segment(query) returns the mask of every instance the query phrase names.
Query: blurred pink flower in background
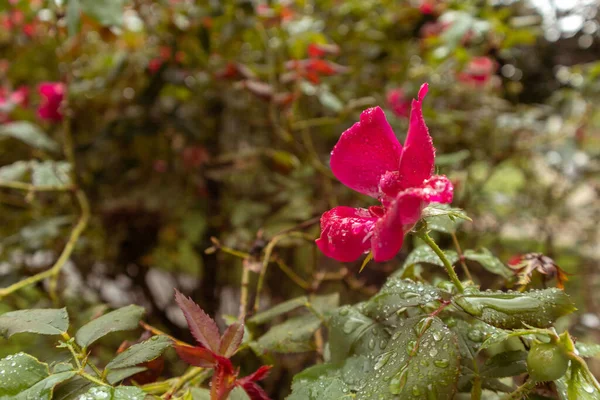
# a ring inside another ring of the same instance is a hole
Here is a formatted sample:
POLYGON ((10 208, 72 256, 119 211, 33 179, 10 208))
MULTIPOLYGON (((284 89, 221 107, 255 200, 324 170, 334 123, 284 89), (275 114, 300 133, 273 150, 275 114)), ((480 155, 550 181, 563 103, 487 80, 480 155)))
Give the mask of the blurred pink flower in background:
POLYGON ((408 118, 410 114, 411 103, 410 99, 406 98, 404 90, 400 88, 395 88, 388 91, 386 97, 388 105, 396 116, 402 118, 408 118))
POLYGON ((38 85, 38 91, 42 99, 38 109, 38 114, 41 119, 52 122, 58 122, 62 120, 63 116, 61 109, 61 104, 64 98, 66 88, 63 82, 46 82, 38 85))
POLYGON ((11 122, 10 115, 13 110, 18 107, 26 107, 28 102, 29 93, 29 89, 23 86, 12 92, 8 92, 6 89, 0 88, 0 124, 2 123, 11 122))
POLYGON ((473 57, 462 72, 457 75, 459 81, 476 86, 485 86, 490 80, 495 73, 498 67, 497 62, 490 58, 483 56, 473 57))

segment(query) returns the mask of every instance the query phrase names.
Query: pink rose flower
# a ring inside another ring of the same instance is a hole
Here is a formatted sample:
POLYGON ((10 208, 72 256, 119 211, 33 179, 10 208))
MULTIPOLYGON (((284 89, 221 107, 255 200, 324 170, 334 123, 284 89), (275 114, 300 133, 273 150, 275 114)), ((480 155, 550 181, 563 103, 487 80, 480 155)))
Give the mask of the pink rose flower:
POLYGON ((38 108, 38 114, 41 119, 53 122, 60 122, 63 117, 60 107, 64 97, 66 89, 64 83, 58 82, 46 82, 39 85, 38 90, 39 93, 42 98, 42 102, 38 108))
POLYGON ((342 134, 331 155, 331 168, 333 173, 342 183, 350 188, 379 200, 382 204, 367 209, 338 206, 324 213, 321 219, 321 234, 316 243, 320 250, 327 256, 343 262, 353 261, 370 250, 373 254, 374 260, 380 262, 392 259, 401 248, 404 236, 420 219, 423 208, 432 202, 451 203, 453 196, 453 186, 446 176, 432 175, 434 166, 435 150, 422 114, 422 103, 429 86, 425 84, 419 89, 418 100, 413 100, 408 132, 404 146, 398 141, 381 108, 377 107, 368 109, 362 112, 360 120, 342 134))

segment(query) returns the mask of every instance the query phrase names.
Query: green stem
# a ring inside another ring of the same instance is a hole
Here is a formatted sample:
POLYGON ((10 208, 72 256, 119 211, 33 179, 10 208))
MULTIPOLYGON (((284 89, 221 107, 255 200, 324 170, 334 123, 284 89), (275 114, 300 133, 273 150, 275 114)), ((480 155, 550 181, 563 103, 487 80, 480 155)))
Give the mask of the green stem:
POLYGON ((0 299, 1 299, 23 288, 36 283, 45 279, 58 276, 62 268, 71 255, 79 238, 87 226, 90 215, 90 210, 88 201, 83 191, 77 189, 75 196, 81 209, 81 214, 77 223, 71 233, 67 243, 59 257, 53 266, 47 270, 32 276, 0 290, 0 299))
POLYGON ((63 191, 69 191, 74 188, 70 185, 35 185, 22 182, 14 181, 4 181, 0 183, 0 187, 4 188, 27 191, 28 192, 40 192, 63 191))
POLYGON ((460 264, 462 267, 464 273, 467 278, 468 279, 473 282, 473 279, 467 266, 465 262, 462 250, 459 242, 455 233, 453 232, 452 231, 451 235, 457 252, 459 256, 460 264))
POLYGON ((79 370, 77 374, 83 378, 88 380, 98 385, 105 386, 111 386, 106 383, 97 378, 96 378, 82 370, 79 370))
POLYGON ((249 292, 250 270, 249 266, 245 264, 247 263, 244 259, 242 268, 243 268, 241 280, 240 297, 240 308, 238 318, 240 320, 244 320, 246 316, 247 310, 249 292))
POLYGON ((444 253, 435 242, 428 234, 427 232, 422 232, 418 234, 421 239, 436 253, 443 263, 447 273, 455 286, 460 293, 464 292, 464 288, 455 271, 452 265, 444 253))
POLYGON ((475 373, 473 380, 473 384, 471 392, 471 399, 474 400, 481 400, 482 392, 482 385, 481 378, 479 374, 479 370, 476 358, 473 358, 474 373, 475 373))
POLYGON ((162 397, 167 399, 171 397, 175 393, 179 390, 188 382, 199 376, 207 375, 204 379, 209 376, 212 371, 204 368, 196 367, 191 367, 186 373, 177 379, 173 385, 162 397))
POLYGON ((536 383, 531 380, 529 380, 525 382, 520 386, 513 392, 504 397, 503 400, 518 400, 522 399, 535 387, 536 383))

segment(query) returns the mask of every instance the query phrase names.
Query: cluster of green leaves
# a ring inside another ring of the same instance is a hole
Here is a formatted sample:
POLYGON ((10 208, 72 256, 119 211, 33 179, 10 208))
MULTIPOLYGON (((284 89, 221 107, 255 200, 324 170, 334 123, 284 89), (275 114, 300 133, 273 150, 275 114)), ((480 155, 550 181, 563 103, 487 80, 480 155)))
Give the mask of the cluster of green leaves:
MULTIPOLYGON (((312 366, 294 377, 292 399, 335 399, 347 396, 362 399, 430 398, 441 399, 453 399, 459 393, 471 393, 474 398, 481 398, 482 393, 513 392, 515 388, 511 377, 524 374, 532 361, 526 361, 529 349, 536 337, 548 337, 554 332, 543 329, 575 309, 564 291, 553 289, 524 292, 482 292, 470 285, 463 293, 458 293, 443 282, 436 286, 392 276, 377 295, 365 302, 339 308, 328 321, 328 355, 326 364, 312 366), (523 341, 510 341, 518 335, 523 341)), ((558 387, 565 388, 560 399, 600 398, 600 386, 576 352, 572 351, 569 370, 556 378, 558 387)), ((544 360, 536 360, 543 365, 544 360)))
POLYGON ((123 380, 146 370, 141 364, 155 359, 161 355, 165 349, 172 345, 172 340, 165 336, 154 336, 147 340, 133 345, 114 357, 101 371, 88 361, 90 346, 109 333, 136 329, 144 311, 142 307, 130 305, 108 313, 89 322, 78 329, 73 337, 68 334, 69 326, 69 317, 65 308, 59 309, 42 309, 22 310, 5 313, 0 316, 0 334, 7 338, 20 333, 30 333, 60 337, 57 348, 70 350, 70 358, 64 358, 49 365, 26 353, 10 355, 0 360, 0 398, 19 400, 31 399, 48 400, 52 399, 119 400, 143 400, 146 395, 140 388, 133 386, 117 386, 123 380))

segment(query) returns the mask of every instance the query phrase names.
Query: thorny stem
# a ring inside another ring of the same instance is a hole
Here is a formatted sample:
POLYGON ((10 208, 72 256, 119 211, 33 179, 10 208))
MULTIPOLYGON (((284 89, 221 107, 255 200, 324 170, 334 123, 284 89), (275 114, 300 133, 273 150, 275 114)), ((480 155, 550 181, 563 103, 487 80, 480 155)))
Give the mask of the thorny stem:
POLYGON ((82 370, 80 370, 76 373, 81 377, 99 385, 104 386, 110 386, 108 384, 97 378, 96 378, 82 370))
POLYGON ((143 321, 139 321, 139 325, 146 330, 156 335, 161 335, 166 336, 173 341, 173 342, 178 345, 189 346, 192 346, 183 341, 177 339, 169 335, 155 327, 148 324, 143 321))
POLYGON ((464 260, 464 258, 462 250, 459 242, 455 233, 453 232, 452 231, 451 235, 453 242, 459 257, 460 264, 467 278, 471 281, 473 281, 472 277, 468 268, 464 260))
POLYGON ((276 257, 275 261, 279 268, 295 283, 300 287, 306 291, 310 290, 310 284, 298 275, 286 264, 280 259, 276 257))
POLYGON ((444 253, 435 242, 428 234, 427 232, 423 231, 418 234, 418 236, 436 253, 443 263, 447 273, 455 286, 460 293, 464 292, 464 288, 455 271, 454 270, 452 265, 444 253))
POLYGON ((36 283, 45 279, 58 276, 62 268, 69 258, 73 251, 77 241, 87 226, 90 215, 90 210, 88 201, 83 191, 78 189, 74 194, 81 210, 80 218, 70 234, 68 241, 59 257, 53 266, 47 270, 32 276, 0 290, 0 299, 5 297, 23 288, 36 283))
POLYGON ((248 259, 243 259, 243 268, 241 282, 240 293, 240 308, 238 318, 240 320, 244 320, 246 315, 247 309, 248 300, 249 292, 250 270, 248 263, 248 259))
POLYGON ((266 276, 268 265, 271 260, 272 253, 274 249, 276 244, 281 240, 287 237, 299 237, 308 240, 312 240, 313 238, 304 234, 300 232, 288 232, 281 234, 275 235, 270 241, 265 248, 265 252, 257 284, 256 292, 256 296, 254 304, 254 313, 258 310, 260 303, 260 294, 264 285, 264 281, 266 276))
MULTIPOLYGON (((91 363, 87 363, 87 357, 83 349, 80 348, 77 344, 73 342, 71 336, 67 332, 63 332, 61 335, 64 340, 64 344, 68 349, 72 355, 78 369, 77 374, 95 383, 102 385, 107 385, 104 381, 105 376, 95 365, 91 363), (85 370, 86 365, 90 367, 96 374, 101 379, 98 379, 86 373, 85 370), (79 361, 83 359, 83 363, 79 361)), ((105 374, 107 371, 105 369, 105 374)))
POLYGON ((190 367, 184 375, 180 376, 166 393, 161 396, 164 399, 169 399, 180 389, 187 383, 199 376, 203 375, 204 379, 209 375, 212 371, 199 367, 190 367))
POLYGON ((520 386, 514 391, 503 398, 503 400, 519 400, 525 398, 528 393, 535 387, 536 383, 532 380, 527 380, 520 386))

